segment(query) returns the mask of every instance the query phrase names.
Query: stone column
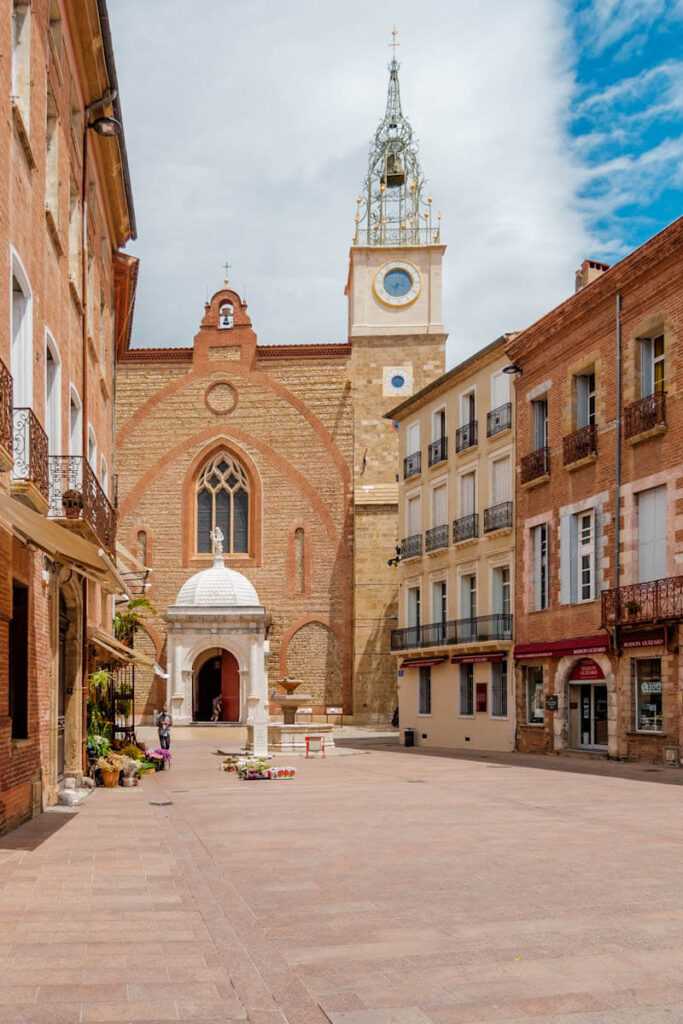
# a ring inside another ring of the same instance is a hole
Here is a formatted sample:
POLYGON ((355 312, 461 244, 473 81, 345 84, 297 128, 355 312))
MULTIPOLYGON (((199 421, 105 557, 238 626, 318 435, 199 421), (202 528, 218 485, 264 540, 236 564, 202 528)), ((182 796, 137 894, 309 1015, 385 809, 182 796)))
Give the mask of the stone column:
POLYGON ((260 632, 252 641, 250 648, 249 693, 247 698, 248 710, 247 724, 249 740, 254 756, 265 757, 268 753, 268 715, 267 686, 264 669, 263 636, 260 632))

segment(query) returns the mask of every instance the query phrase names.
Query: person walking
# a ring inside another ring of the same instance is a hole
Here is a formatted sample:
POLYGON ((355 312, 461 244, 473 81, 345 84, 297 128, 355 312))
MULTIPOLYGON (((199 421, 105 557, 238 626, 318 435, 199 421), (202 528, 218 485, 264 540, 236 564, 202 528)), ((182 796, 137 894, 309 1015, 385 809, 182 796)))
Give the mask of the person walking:
POLYGON ((157 719, 157 724, 160 746, 162 749, 167 750, 170 748, 170 728, 173 724, 171 715, 169 713, 165 704, 157 719))

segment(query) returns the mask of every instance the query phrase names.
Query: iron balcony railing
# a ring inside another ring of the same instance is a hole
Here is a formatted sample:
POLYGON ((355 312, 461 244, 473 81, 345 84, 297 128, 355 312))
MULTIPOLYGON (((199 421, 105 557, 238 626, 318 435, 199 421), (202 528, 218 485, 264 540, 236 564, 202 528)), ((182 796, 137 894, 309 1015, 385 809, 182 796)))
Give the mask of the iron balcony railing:
POLYGON ((513 501, 506 501, 484 509, 484 533, 489 533, 497 530, 509 528, 513 526, 513 501))
POLYGON ((474 420, 460 427, 456 431, 456 453, 460 452, 477 444, 477 421, 474 420))
POLYGON ((417 534, 403 539, 400 544, 401 555, 400 553, 401 560, 422 556, 422 534, 417 534))
POLYGON ((520 462, 521 472, 521 483, 524 484, 548 475, 550 471, 549 454, 549 448, 544 446, 521 458, 520 462))
POLYGON ((12 480, 17 482, 32 483, 47 500, 49 491, 48 478, 48 436, 31 408, 14 408, 13 413, 13 457, 12 480))
POLYGON ((13 448, 13 416, 12 412, 13 392, 13 378, 5 365, 0 359, 0 467, 5 461, 11 460, 13 448), (5 459, 1 458, 4 452, 5 459))
POLYGON ((595 424, 588 424, 563 437, 563 464, 566 466, 591 456, 597 455, 597 429, 595 424))
POLYGON ((448 535, 449 531, 448 524, 442 524, 427 530, 425 536, 425 549, 428 552, 448 547, 448 535))
POLYGON ((116 534, 116 514, 86 459, 81 456, 52 456, 49 460, 50 488, 49 498, 50 506, 48 514, 49 518, 79 520, 87 523, 102 546, 110 553, 114 553, 116 534))
POLYGON ((683 618, 683 575, 642 583, 637 583, 603 592, 601 596, 602 606, 602 627, 608 627, 618 625, 651 623, 677 620, 683 618))
POLYGON ((411 626, 393 630, 391 634, 391 649, 395 651, 410 649, 493 641, 512 640, 513 615, 509 613, 497 613, 481 616, 426 624, 418 626, 411 626))
POLYGON ((487 413, 487 437, 493 436, 511 427, 511 403, 508 402, 492 410, 487 413))
POLYGON ((439 463, 447 459, 447 445, 448 439, 446 435, 428 444, 428 465, 431 466, 439 463))
POLYGON ((656 392, 624 408, 624 430, 625 438, 631 438, 659 426, 666 425, 666 392, 656 392))
POLYGON ((404 458, 404 479, 419 474, 421 471, 421 451, 413 453, 404 458))
POLYGON ((453 542, 456 544, 463 541, 478 537, 479 531, 478 518, 478 513, 467 515, 453 521, 453 542))

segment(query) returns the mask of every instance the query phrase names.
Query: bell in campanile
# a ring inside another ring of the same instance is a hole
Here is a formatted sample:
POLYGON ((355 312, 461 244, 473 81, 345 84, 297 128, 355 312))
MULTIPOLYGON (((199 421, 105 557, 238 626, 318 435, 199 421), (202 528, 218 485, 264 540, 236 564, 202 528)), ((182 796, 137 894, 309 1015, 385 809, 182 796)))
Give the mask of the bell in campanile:
POLYGON ((405 183, 405 172, 399 156, 391 152, 387 154, 385 174, 381 180, 386 184, 387 188, 394 188, 399 187, 405 183))

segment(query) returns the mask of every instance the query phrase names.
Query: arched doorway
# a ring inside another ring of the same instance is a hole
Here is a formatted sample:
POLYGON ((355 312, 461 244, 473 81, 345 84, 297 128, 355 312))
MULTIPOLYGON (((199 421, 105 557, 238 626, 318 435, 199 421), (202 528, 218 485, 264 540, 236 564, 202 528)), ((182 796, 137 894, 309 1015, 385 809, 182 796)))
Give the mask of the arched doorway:
POLYGON ((195 667, 194 720, 198 722, 210 722, 214 711, 214 702, 219 695, 222 699, 222 707, 219 720, 225 722, 240 722, 240 676, 238 661, 230 651, 218 649, 197 659, 195 667))

